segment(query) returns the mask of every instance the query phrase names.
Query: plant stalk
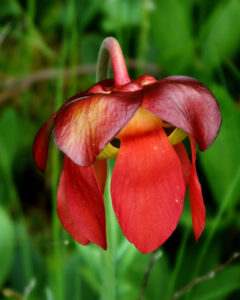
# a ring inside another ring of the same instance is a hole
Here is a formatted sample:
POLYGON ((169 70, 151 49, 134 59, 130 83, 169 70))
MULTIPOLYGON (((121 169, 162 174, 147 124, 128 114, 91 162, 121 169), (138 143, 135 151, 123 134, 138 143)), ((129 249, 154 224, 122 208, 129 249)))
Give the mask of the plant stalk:
MULTIPOLYGON (((103 281, 102 288, 102 300, 116 300, 116 287, 115 270, 114 247, 115 243, 114 224, 114 214, 111 202, 110 186, 112 169, 108 160, 108 165, 106 185, 105 190, 104 196, 105 202, 106 220, 107 236, 107 249, 105 253, 103 253, 103 275, 102 279, 103 281)), ((128 74, 120 46, 117 41, 113 38, 108 38, 103 41, 100 49, 97 64, 96 74, 96 78, 97 82, 108 78, 109 70, 110 58, 112 63, 114 75, 114 81, 116 85, 119 85, 127 83, 130 80, 128 74)))

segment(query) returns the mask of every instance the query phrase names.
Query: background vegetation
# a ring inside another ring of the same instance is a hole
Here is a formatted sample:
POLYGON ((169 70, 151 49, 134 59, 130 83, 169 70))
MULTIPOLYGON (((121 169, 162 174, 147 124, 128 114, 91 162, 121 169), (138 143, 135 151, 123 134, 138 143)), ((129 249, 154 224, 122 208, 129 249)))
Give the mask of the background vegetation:
POLYGON ((116 236, 113 266, 117 274, 110 284, 115 284, 117 299, 149 299, 180 299, 203 300, 240 299, 240 262, 238 258, 240 249, 240 113, 239 109, 240 61, 240 0, 232 0, 70 0, 66 1, 40 0, 0 0, 0 281, 1 299, 56 300, 103 299, 106 288, 102 283, 105 265, 102 250, 92 245, 85 247, 77 245, 59 224, 56 214, 56 190, 59 174, 59 151, 52 145, 49 162, 45 176, 37 170, 32 160, 32 143, 37 130, 50 115, 66 100, 75 93, 86 90, 95 80, 94 72, 98 49, 102 40, 109 35, 115 36, 123 47, 132 78, 146 72, 159 78, 169 75, 179 74, 196 77, 212 90, 219 102, 222 114, 223 122, 219 136, 211 148, 203 153, 198 153, 198 171, 203 190, 207 211, 207 223, 204 233, 196 245, 192 231, 188 198, 177 230, 155 255, 142 255, 122 237, 116 222, 114 228, 116 236), (144 292, 144 277, 148 278, 147 287, 144 292), (191 290, 181 290, 190 283, 191 290), (151 270, 150 262, 155 262, 151 270), (224 264, 222 269, 215 269, 224 264))

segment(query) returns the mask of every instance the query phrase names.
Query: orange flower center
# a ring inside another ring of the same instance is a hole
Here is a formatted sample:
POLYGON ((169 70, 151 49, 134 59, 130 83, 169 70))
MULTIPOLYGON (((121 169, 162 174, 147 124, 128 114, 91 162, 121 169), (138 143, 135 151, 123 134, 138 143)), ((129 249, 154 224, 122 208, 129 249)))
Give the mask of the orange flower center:
POLYGON ((115 137, 120 139, 125 138, 131 137, 143 134, 149 132, 156 131, 162 127, 163 125, 163 121, 159 118, 149 111, 141 107, 136 111, 136 112, 132 119, 129 122, 119 133, 119 134, 115 137))

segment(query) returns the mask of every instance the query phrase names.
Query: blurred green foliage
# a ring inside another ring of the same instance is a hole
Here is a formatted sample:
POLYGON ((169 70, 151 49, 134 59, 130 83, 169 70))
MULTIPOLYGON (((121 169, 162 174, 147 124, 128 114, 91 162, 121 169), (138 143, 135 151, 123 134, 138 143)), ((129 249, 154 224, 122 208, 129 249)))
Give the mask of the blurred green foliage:
MULTIPOLYGON (((32 144, 35 134, 40 126, 60 104, 73 94, 87 89, 94 81, 94 69, 100 44, 106 36, 115 36, 121 44, 133 77, 146 72, 159 78, 169 75, 178 74, 196 77, 212 90, 219 102, 223 119, 221 131, 213 146, 204 153, 199 153, 198 170, 207 209, 207 226, 197 246, 192 233, 188 197, 186 201, 185 210, 176 231, 160 250, 160 255, 151 272, 144 299, 169 299, 174 293, 199 276, 205 274, 219 266, 236 252, 240 252, 240 129, 239 94, 240 74, 239 70, 240 56, 240 0, 234 0, 94 0, 44 1, 28 0, 0 0, 0 239, 0 279, 1 299, 56 300, 70 299, 74 300, 99 298, 102 292, 103 260, 103 251, 93 245, 85 247, 76 244, 61 227, 56 216, 54 195, 59 173, 54 175, 53 164, 49 164, 45 177, 35 168, 32 157, 32 144)), ((144 275, 152 255, 143 255, 127 242, 116 225, 114 230, 116 235, 114 260, 116 272, 116 287, 117 299, 137 299, 140 293, 144 275)), ((240 299, 240 262, 236 260, 217 273, 192 288, 190 292, 182 294, 178 299, 227 300, 240 299)))

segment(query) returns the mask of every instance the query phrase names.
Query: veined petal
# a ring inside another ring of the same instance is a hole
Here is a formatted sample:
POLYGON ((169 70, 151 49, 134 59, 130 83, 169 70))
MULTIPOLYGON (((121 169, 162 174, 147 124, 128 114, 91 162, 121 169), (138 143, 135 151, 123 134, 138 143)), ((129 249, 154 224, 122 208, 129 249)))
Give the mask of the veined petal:
POLYGON ((143 96, 142 91, 137 91, 135 92, 120 92, 122 93, 113 92, 110 94, 95 94, 77 101, 72 102, 58 113, 54 125, 55 141, 58 147, 72 160, 77 164, 83 166, 88 166, 94 161, 96 157, 121 129, 127 124, 141 104, 143 96))
POLYGON ((192 174, 192 165, 188 156, 188 154, 184 145, 182 144, 184 143, 180 143, 176 145, 175 144, 174 148, 176 152, 181 163, 184 180, 186 189, 190 183, 191 178, 192 174))
POLYGON ((105 216, 104 203, 101 190, 92 166, 88 167, 82 167, 77 165, 73 162, 66 156, 65 158, 64 165, 65 189, 72 217, 75 223, 79 228, 82 233, 89 241, 94 243, 98 245, 104 249, 106 249, 106 231, 105 216))
POLYGON ((57 210, 59 218, 63 226, 76 241, 83 245, 85 245, 89 244, 89 240, 83 235, 78 225, 75 221, 72 215, 69 204, 69 200, 67 196, 66 187, 65 173, 63 169, 60 179, 58 188, 57 199, 57 210))
POLYGON ((53 127, 54 117, 56 115, 53 115, 40 129, 37 134, 34 141, 33 148, 33 155, 36 165, 41 171, 45 171, 47 159, 48 150, 50 138, 53 127))
POLYGON ((191 209, 193 228, 196 240, 197 242, 203 230, 205 225, 206 213, 205 207, 202 195, 201 186, 198 179, 195 163, 196 163, 196 147, 195 140, 190 136, 191 147, 192 157, 192 172, 190 184, 190 199, 191 209))
POLYGON ((126 237, 143 253, 147 253, 153 251, 164 243, 176 228, 179 219, 182 211, 185 193, 185 189, 181 166, 180 162, 163 129, 158 131, 122 140, 119 154, 113 172, 111 184, 111 192, 114 210, 123 232, 126 237))
POLYGON ((144 99, 142 105, 145 109, 147 109, 165 121, 170 123, 176 127, 181 129, 190 134, 195 138, 198 143, 200 149, 204 150, 210 146, 216 137, 220 128, 221 122, 221 114, 217 103, 212 93, 202 84, 198 81, 192 78, 180 76, 174 76, 172 77, 168 77, 144 88, 144 99))

